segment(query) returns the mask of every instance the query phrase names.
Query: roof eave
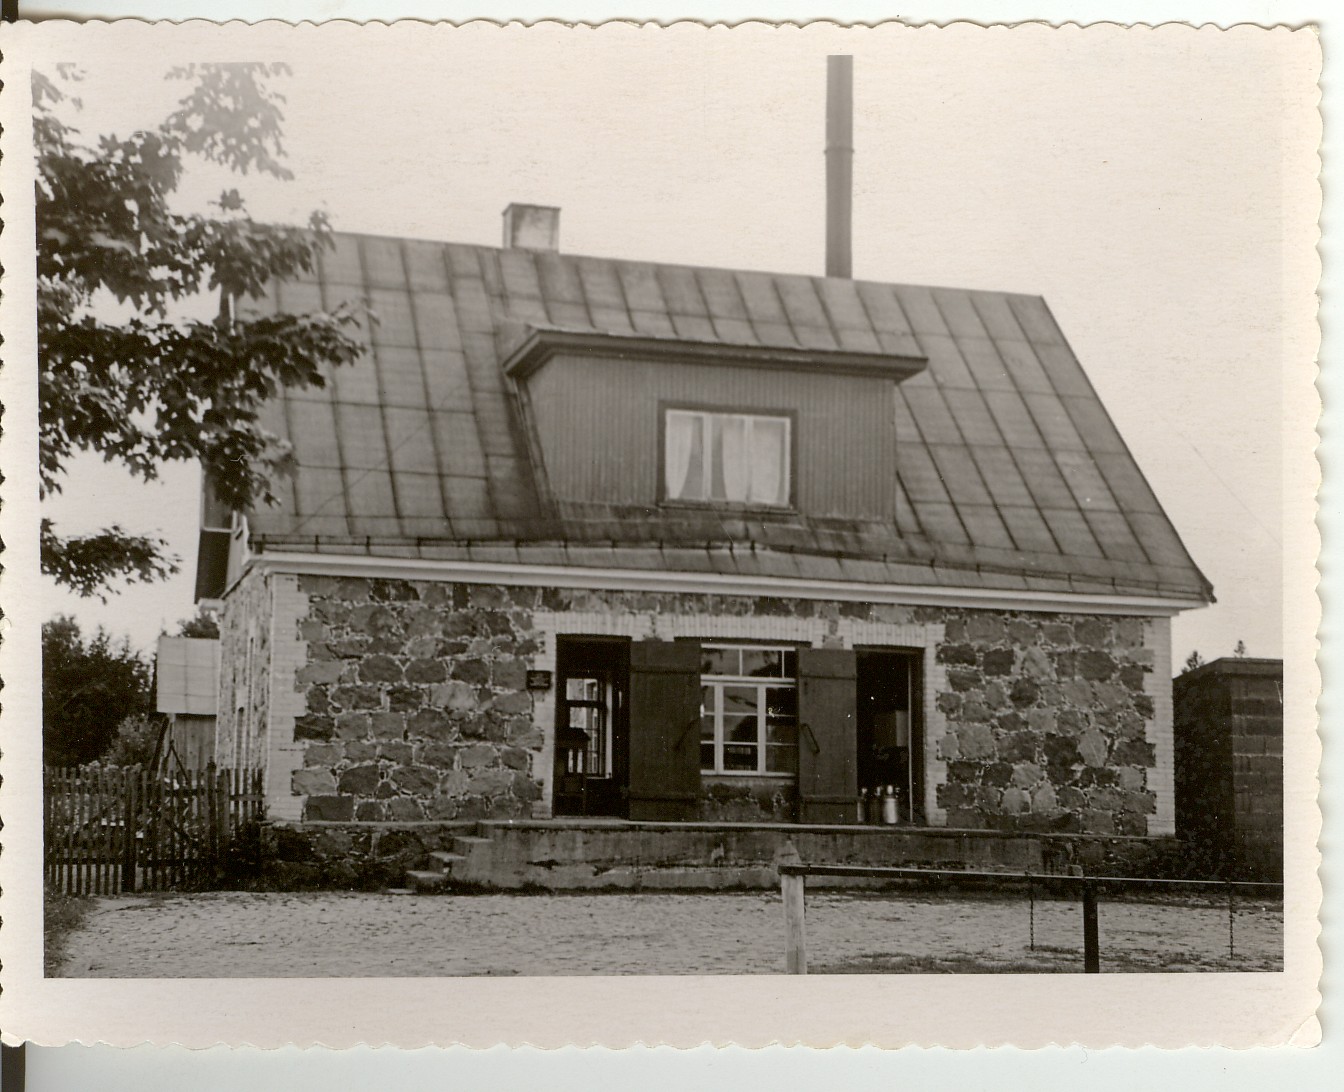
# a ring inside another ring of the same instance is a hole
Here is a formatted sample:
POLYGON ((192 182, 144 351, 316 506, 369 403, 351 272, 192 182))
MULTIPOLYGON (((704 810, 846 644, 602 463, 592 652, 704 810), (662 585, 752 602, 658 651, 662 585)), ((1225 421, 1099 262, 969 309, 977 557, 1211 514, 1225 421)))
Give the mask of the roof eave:
POLYGON ((505 357, 503 368, 514 380, 523 380, 556 355, 564 354, 611 357, 621 359, 661 360, 690 364, 734 364, 738 366, 791 371, 805 371, 889 379, 897 383, 926 369, 928 357, 868 353, 840 350, 747 345, 631 335, 529 324, 525 335, 505 357))

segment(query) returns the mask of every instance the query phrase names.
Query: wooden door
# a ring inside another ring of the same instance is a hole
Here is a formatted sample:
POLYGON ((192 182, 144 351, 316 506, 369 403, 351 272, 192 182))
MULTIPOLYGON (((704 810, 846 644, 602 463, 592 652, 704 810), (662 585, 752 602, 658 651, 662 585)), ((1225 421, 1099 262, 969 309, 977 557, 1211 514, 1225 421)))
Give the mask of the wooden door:
POLYGON ((856 656, 852 649, 799 649, 798 665, 799 707, 799 821, 805 823, 857 823, 856 656))
POLYGON ((641 641, 631 644, 629 719, 629 818, 637 820, 696 820, 700 793, 700 650, 698 642, 641 641))

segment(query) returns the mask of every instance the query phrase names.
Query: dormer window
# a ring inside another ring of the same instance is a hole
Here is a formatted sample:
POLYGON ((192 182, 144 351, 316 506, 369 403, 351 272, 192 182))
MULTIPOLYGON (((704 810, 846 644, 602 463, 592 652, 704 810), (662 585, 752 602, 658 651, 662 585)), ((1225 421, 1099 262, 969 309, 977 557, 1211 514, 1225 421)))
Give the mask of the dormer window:
POLYGON ((674 408, 664 410, 663 447, 664 499, 675 502, 773 507, 787 507, 791 504, 792 478, 793 422, 790 416, 674 408))

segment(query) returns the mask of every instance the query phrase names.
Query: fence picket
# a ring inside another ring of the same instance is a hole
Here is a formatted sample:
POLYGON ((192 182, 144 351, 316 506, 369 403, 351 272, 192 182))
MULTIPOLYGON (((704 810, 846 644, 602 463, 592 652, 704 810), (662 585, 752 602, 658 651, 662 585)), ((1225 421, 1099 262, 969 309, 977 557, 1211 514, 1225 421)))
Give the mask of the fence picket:
POLYGON ((45 882, 56 890, 70 894, 107 896, 124 891, 173 889, 187 885, 202 886, 219 881, 230 844, 245 826, 262 818, 263 810, 261 771, 213 767, 202 770, 181 770, 159 777, 142 768, 46 768, 43 772, 43 873, 45 882))

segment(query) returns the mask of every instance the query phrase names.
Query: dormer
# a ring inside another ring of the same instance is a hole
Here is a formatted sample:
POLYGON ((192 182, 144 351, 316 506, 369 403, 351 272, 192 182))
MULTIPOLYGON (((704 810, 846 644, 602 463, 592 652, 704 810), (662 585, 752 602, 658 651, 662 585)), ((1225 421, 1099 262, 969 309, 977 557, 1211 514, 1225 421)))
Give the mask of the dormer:
POLYGON ((895 513, 895 385, 927 367, 926 357, 650 336, 532 324, 518 329, 503 366, 516 385, 535 434, 536 453, 553 496, 559 502, 596 502, 647 507, 710 509, 758 514, 785 513, 859 519, 890 519, 895 513))

